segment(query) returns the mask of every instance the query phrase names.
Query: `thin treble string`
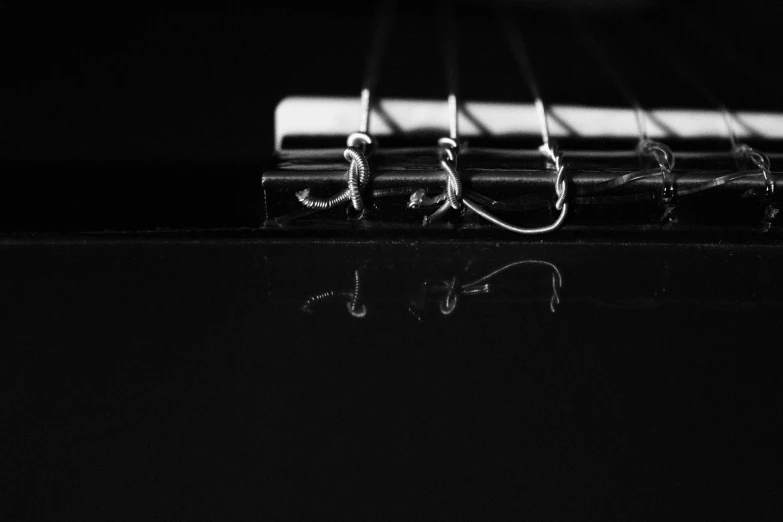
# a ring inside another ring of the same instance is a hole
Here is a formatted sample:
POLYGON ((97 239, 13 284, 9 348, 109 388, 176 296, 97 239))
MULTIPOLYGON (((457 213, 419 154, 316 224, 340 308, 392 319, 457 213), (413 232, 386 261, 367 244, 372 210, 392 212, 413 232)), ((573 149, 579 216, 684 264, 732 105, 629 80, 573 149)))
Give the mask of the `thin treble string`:
POLYGON ((646 25, 640 19, 636 25, 637 29, 636 34, 642 38, 649 48, 654 50, 682 80, 707 101, 718 109, 721 114, 732 149, 738 148, 739 144, 731 113, 728 108, 694 71, 684 63, 666 42, 665 38, 658 38, 653 42, 646 25))
POLYGON ((580 37, 593 59, 601 68, 604 74, 617 89, 634 111, 638 130, 641 141, 646 141, 648 137, 648 112, 644 107, 625 82, 606 50, 595 38, 586 21, 581 19, 577 21, 572 15, 568 19, 574 33, 580 37))
MULTIPOLYGON (((653 43, 646 27, 641 27, 640 34, 649 46, 664 54, 665 60, 676 73, 696 91, 700 93, 705 99, 718 108, 722 115, 731 145, 731 149, 736 158, 741 158, 745 161, 751 161, 764 177, 766 188, 766 196, 774 195, 776 185, 771 173, 770 162, 766 155, 739 141, 734 127, 732 114, 724 103, 720 100, 716 94, 705 85, 701 78, 682 62, 665 42, 661 39, 653 43)), ((717 186, 714 180, 696 188, 692 191, 700 191, 717 186)), ((731 175, 719 178, 721 185, 737 178, 731 175)), ((745 175, 750 175, 755 173, 749 170, 745 175)))
POLYGON ((515 59, 522 70, 524 79, 533 98, 542 137, 543 145, 549 146, 549 131, 546 108, 537 83, 529 57, 526 45, 518 27, 507 12, 497 12, 497 18, 498 22, 507 40, 515 59))
MULTIPOLYGON (((573 16, 568 18, 572 29, 581 39, 593 59, 602 69, 605 75, 631 106, 635 114, 639 139, 638 152, 642 154, 651 156, 658 162, 664 182, 664 197, 670 196, 672 192, 671 170, 674 166, 674 155, 670 148, 663 144, 650 140, 647 132, 649 116, 648 112, 628 86, 612 61, 607 51, 595 38, 592 31, 587 29, 588 25, 584 20, 576 21, 573 16)), ((581 196, 592 194, 615 188, 627 183, 655 175, 646 170, 628 174, 607 181, 577 188, 575 193, 581 196)), ((596 198, 577 198, 579 204, 593 204, 596 198)), ((640 197, 634 194, 633 198, 640 197)))
MULTIPOLYGON (((448 99, 450 136, 439 140, 442 155, 440 163, 447 176, 447 185, 444 202, 436 212, 424 220, 426 224, 442 217, 450 208, 459 209, 463 206, 497 226, 516 233, 530 235, 551 232, 560 227, 568 213, 567 193, 568 187, 565 177, 562 156, 550 147, 545 111, 534 80, 532 84, 539 108, 539 120, 541 124, 543 144, 540 151, 552 160, 556 172, 555 187, 558 198, 555 207, 560 214, 552 224, 536 228, 520 227, 504 221, 491 214, 479 204, 468 197, 463 197, 462 186, 457 167, 457 159, 459 147, 457 121, 458 115, 457 90, 456 25, 450 5, 443 4, 445 8, 442 29, 445 36, 442 40, 445 46, 444 61, 449 94, 448 99)), ((411 195, 411 203, 418 205, 421 201, 421 190, 411 195)))
POLYGON ((383 0, 377 5, 372 26, 372 33, 373 37, 367 54, 365 58, 364 77, 362 86, 360 103, 361 107, 360 116, 359 132, 369 133, 370 115, 375 94, 379 81, 380 67, 394 21, 396 8, 396 0, 383 0))
POLYGON ((438 7, 439 40, 441 49, 442 58, 445 69, 446 84, 448 96, 447 100, 448 110, 449 138, 458 142, 459 137, 458 120, 458 81, 459 75, 457 54, 458 36, 458 25, 455 18, 453 2, 443 1, 438 7))

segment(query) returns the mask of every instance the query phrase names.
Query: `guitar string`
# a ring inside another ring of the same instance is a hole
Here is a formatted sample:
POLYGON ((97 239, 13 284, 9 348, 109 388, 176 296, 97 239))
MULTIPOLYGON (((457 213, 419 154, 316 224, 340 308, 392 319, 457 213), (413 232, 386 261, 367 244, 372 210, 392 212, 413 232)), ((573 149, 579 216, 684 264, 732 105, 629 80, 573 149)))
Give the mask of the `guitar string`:
MULTIPOLYGON (((731 173, 693 187, 677 190, 676 195, 683 196, 720 186, 743 177, 762 174, 770 182, 771 174, 766 156, 738 141, 731 123, 731 117, 727 107, 690 71, 677 60, 671 59, 669 63, 674 66, 678 73, 686 77, 693 87, 720 109, 733 150, 747 156, 758 168, 731 173)), ((580 36, 594 59, 601 67, 604 73, 631 105, 635 112, 640 138, 640 145, 647 143, 658 149, 671 152, 665 145, 650 141, 647 134, 647 124, 649 114, 629 89, 618 72, 612 65, 607 53, 585 28, 586 21, 582 20, 577 24, 571 20, 574 32, 580 36)), ((646 193, 616 196, 592 197, 581 197, 588 194, 592 194, 612 189, 633 181, 652 176, 648 171, 627 174, 604 182, 586 186, 576 187, 574 191, 578 195, 573 202, 579 204, 598 204, 634 202, 654 199, 654 195, 646 193)), ((532 195, 501 201, 495 201, 484 197, 484 203, 498 210, 516 211, 543 207, 537 197, 532 195)), ((530 71, 529 62, 524 44, 515 38, 514 43, 517 50, 517 56, 522 56, 521 64, 526 72, 530 71)), ((664 179, 669 178, 670 190, 669 199, 675 195, 672 178, 668 176, 667 164, 659 162, 664 179)), ((532 93, 538 94, 537 84, 528 82, 532 93)), ((774 183, 768 183, 768 190, 774 190, 774 183)), ((671 166, 675 163, 671 154, 671 166)), ((472 193, 472 197, 482 197, 472 193)))
POLYGON ((371 154, 376 144, 369 133, 370 119, 374 91, 377 85, 382 55, 394 20, 395 2, 391 0, 386 0, 379 3, 376 8, 373 25, 372 40, 366 55, 364 78, 360 95, 360 112, 359 131, 348 135, 347 146, 343 154, 349 165, 346 176, 347 189, 327 198, 312 197, 310 187, 298 192, 294 195, 305 208, 317 211, 327 210, 350 201, 349 211, 351 207, 358 213, 357 218, 362 219, 365 215, 365 207, 363 196, 371 177, 370 168, 366 156, 371 154))
POLYGON ((640 141, 648 140, 648 132, 649 114, 647 110, 633 93, 623 78, 615 64, 604 47, 596 39, 593 35, 594 31, 590 30, 588 21, 583 17, 578 20, 572 14, 566 18, 571 33, 580 39, 593 61, 599 65, 603 73, 611 83, 625 99, 634 112, 640 141))
MULTIPOLYGON (((443 48, 448 97, 449 137, 438 140, 441 155, 440 164, 447 177, 446 191, 437 199, 446 199, 432 215, 424 218, 424 225, 429 224, 443 217, 449 209, 461 209, 463 205, 473 212, 499 227, 516 233, 530 235, 550 232, 558 228, 563 222, 568 212, 567 188, 561 154, 552 147, 549 141, 546 111, 531 70, 527 71, 531 77, 528 81, 532 88, 536 100, 543 143, 539 151, 552 162, 556 173, 555 180, 555 188, 558 197, 555 206, 560 214, 553 223, 545 226, 532 228, 513 225, 491 214, 478 203, 463 195, 462 186, 457 166, 459 151, 457 85, 457 27, 452 3, 441 3, 438 10, 443 48)), ((413 193, 409 206, 417 206, 416 198, 421 198, 422 190, 413 193)))
MULTIPOLYGON (((567 211, 565 204, 567 185, 565 181, 561 154, 551 145, 546 108, 537 83, 521 33, 514 25, 509 12, 498 12, 496 17, 501 28, 505 34, 512 51, 522 70, 524 80, 533 98, 543 144, 538 150, 553 163, 556 171, 555 191, 558 197, 554 207, 562 212, 553 225, 537 228, 526 228, 514 226, 495 217, 479 206, 482 204, 501 211, 522 211, 551 208, 552 204, 540 194, 532 194, 504 201, 497 201, 470 190, 464 192, 473 200, 465 203, 469 209, 493 223, 505 229, 524 234, 537 234, 551 231, 560 226, 564 219, 567 211)), ((443 139, 438 142, 447 157, 441 159, 441 166, 447 174, 447 192, 430 199, 425 197, 425 192, 422 188, 411 196, 409 206, 416 208, 428 204, 443 202, 438 210, 425 219, 425 224, 431 223, 443 217, 450 208, 460 208, 455 196, 458 191, 459 199, 464 199, 456 165, 458 155, 457 132, 458 107, 457 103, 456 42, 456 30, 453 18, 453 11, 446 9, 439 20, 445 21, 440 26, 442 34, 440 40, 443 44, 448 93, 449 123, 450 139, 443 139)))
POLYGON ((550 140, 547 113, 529 57, 528 51, 520 30, 510 12, 506 10, 496 11, 496 19, 516 62, 521 70, 523 78, 533 99, 542 138, 543 145, 549 145, 550 140))
MULTIPOLYGON (((367 55, 365 80, 362 87, 360 130, 369 130, 371 98, 377 84, 380 59, 391 24, 393 9, 388 7, 394 2, 384 2, 385 8, 377 9, 373 42, 367 55)), ((545 107, 523 42, 517 31, 512 33, 512 48, 516 49, 517 60, 522 68, 528 88, 534 96, 536 109, 544 146, 550 142, 545 107)), ((456 61, 452 51, 456 45, 445 45, 446 52, 444 58, 447 64, 447 78, 450 85, 448 101, 449 109, 449 135, 453 140, 458 134, 458 113, 456 89, 456 61)), ((471 191, 465 191, 472 197, 497 210, 516 211, 550 207, 538 194, 510 200, 495 201, 471 191)), ((647 122, 648 114, 624 83, 617 72, 604 60, 596 60, 604 66, 604 72, 615 80, 615 84, 634 109, 641 141, 647 137, 647 122)), ((603 191, 650 175, 644 172, 636 172, 587 187, 583 186, 575 188, 575 192, 581 195, 603 191)), ((696 187, 678 190, 677 195, 686 195, 717 186, 748 175, 767 174, 762 169, 754 171, 743 171, 726 175, 696 187)), ((641 194, 595 198, 576 197, 574 202, 582 204, 614 202, 612 198, 619 198, 616 202, 645 200, 641 194)), ((729 122, 728 109, 718 101, 733 147, 737 144, 736 136, 729 122)), ((410 187, 372 191, 373 197, 384 197, 404 194, 410 187)), ((713 101, 717 101, 700 82, 700 91, 713 101)), ((688 77, 695 87, 698 81, 691 73, 688 77)), ((290 220, 301 216, 292 214, 290 220)), ((312 210, 316 212, 322 210, 317 208, 312 210)), ((313 212, 299 213, 305 215, 313 212)))
MULTIPOLYGON (((560 213, 553 223, 540 227, 530 228, 513 225, 498 218, 487 211, 479 204, 475 202, 469 197, 462 198, 467 208, 475 213, 494 224, 510 231, 522 234, 540 234, 554 231, 562 225, 568 213, 569 205, 567 201, 568 191, 568 185, 565 175, 565 168, 562 155, 550 141, 547 110, 540 92, 519 27, 514 25, 511 21, 512 17, 509 11, 497 11, 496 18, 505 32, 509 44, 522 70, 524 78, 530 92, 533 97, 542 138, 542 144, 538 150, 551 163, 550 167, 555 170, 555 190, 557 197, 554 207, 560 213)), ((449 175, 449 180, 454 173, 449 168, 448 158, 440 162, 449 175)), ((453 165, 455 172, 457 151, 455 146, 453 165)), ((452 114, 455 119, 457 114, 452 114)))
MULTIPOLYGON (((564 176, 564 166, 562 162, 562 156, 550 143, 550 137, 546 107, 537 82, 525 43, 520 30, 513 20, 510 11, 500 9, 496 14, 497 23, 505 37, 511 51, 521 70, 523 78, 533 99, 542 139, 542 144, 538 151, 553 162, 557 173, 555 187, 558 198, 555 204, 556 209, 561 210, 561 214, 556 222, 552 226, 556 228, 561 224, 564 217, 563 209, 566 197, 567 186, 564 176)), ((532 194, 500 201, 481 195, 469 189, 466 194, 475 200, 496 210, 513 212, 551 208, 551 204, 540 194, 532 194)), ((505 228, 507 224, 502 222, 493 216, 488 217, 485 212, 475 212, 505 228)), ((599 184, 595 187, 606 186, 619 181, 610 181, 604 184, 599 184)), ((442 214, 445 209, 445 205, 433 216, 442 214)), ((643 122, 639 120, 640 132, 643 132, 643 122)), ((541 231, 551 231, 550 227, 542 227, 541 231)))
POLYGON ((361 111, 359 129, 361 133, 370 134, 370 117, 375 95, 379 81, 381 61, 386 49, 395 18, 396 4, 394 0, 382 0, 378 5, 372 22, 373 32, 372 42, 365 57, 364 78, 360 98, 361 111))
MULTIPOLYGON (((632 108, 635 114, 639 136, 637 150, 640 155, 657 160, 664 185, 664 200, 673 196, 673 182, 671 173, 675 163, 674 155, 670 148, 664 144, 650 139, 648 134, 649 112, 632 92, 610 57, 608 52, 595 38, 589 27, 589 22, 583 18, 577 21, 572 14, 568 19, 572 33, 579 37, 592 60, 597 63, 604 74, 632 108)), ((579 196, 584 196, 612 189, 633 181, 654 175, 646 170, 641 173, 632 173, 604 182, 576 188, 575 193, 579 196)), ((653 199, 655 195, 642 196, 634 195, 595 197, 577 197, 574 201, 581 204, 605 203, 613 197, 619 197, 618 203, 653 199)))
MULTIPOLYGON (((552 269, 551 279, 552 283, 552 295, 548 302, 551 313, 556 313, 556 305, 560 305, 561 299, 559 292, 563 286, 563 278, 558 266, 548 261, 533 259, 527 259, 509 263, 471 282, 461 283, 461 277, 454 276, 450 282, 442 281, 434 291, 445 293, 438 306, 443 315, 451 315, 456 310, 460 296, 466 296, 490 293, 491 287, 488 281, 509 270, 524 265, 544 266, 552 269)), ((433 287, 425 282, 425 288, 433 287)))
POLYGON ((715 92, 710 89, 694 71, 683 62, 664 39, 660 38, 653 41, 649 33, 649 29, 643 20, 639 20, 637 34, 646 45, 664 58, 663 62, 667 63, 670 69, 679 76, 682 81, 720 111, 731 147, 731 151, 738 163, 742 161, 746 166, 749 162, 754 165, 755 169, 744 169, 691 188, 686 191, 678 191, 679 195, 691 194, 717 187, 743 177, 762 174, 765 186, 765 196, 769 197, 774 195, 775 183, 772 177, 770 162, 765 154, 739 141, 734 124, 735 118, 727 106, 723 103, 715 92))
MULTIPOLYGON (((634 110, 639 134, 639 153, 650 155, 658 161, 664 180, 670 179, 670 173, 674 163, 674 156, 670 149, 663 144, 649 140, 647 133, 647 112, 633 95, 614 68, 605 60, 601 60, 606 73, 613 79, 634 110)), ((514 54, 520 66, 529 89, 534 98, 544 143, 548 143, 548 130, 545 106, 532 70, 526 46, 517 27, 515 27, 509 16, 501 16, 499 19, 514 54)), ((574 189, 577 196, 572 201, 577 204, 614 203, 626 203, 632 201, 641 201, 653 199, 655 195, 647 193, 597 198, 593 197, 589 198, 582 196, 612 189, 633 181, 657 175, 645 169, 644 171, 630 173, 605 181, 586 186, 582 185, 574 189)), ((546 206, 540 199, 540 195, 529 195, 500 201, 484 198, 484 202, 496 210, 517 211, 542 208, 546 206)))
POLYGON ((441 56, 445 69, 446 88, 448 93, 447 102, 449 119, 448 120, 449 138, 456 141, 459 135, 458 118, 458 107, 457 103, 459 71, 458 66, 458 34, 459 26, 455 17, 455 8, 452 2, 442 0, 437 10, 436 22, 437 22, 441 56))

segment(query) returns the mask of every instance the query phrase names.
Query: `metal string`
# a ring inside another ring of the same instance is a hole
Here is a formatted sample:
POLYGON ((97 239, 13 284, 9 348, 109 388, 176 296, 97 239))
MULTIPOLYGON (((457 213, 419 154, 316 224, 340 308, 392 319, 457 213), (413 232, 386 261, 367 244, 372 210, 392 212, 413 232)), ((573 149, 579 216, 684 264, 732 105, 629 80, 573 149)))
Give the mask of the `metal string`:
POLYGON ((542 141, 544 145, 548 145, 550 140, 548 124, 547 113, 529 57, 528 51, 520 30, 508 12, 498 12, 497 19, 510 47, 514 57, 522 71, 524 79, 533 98, 542 137, 542 141))
POLYGON ((580 37, 591 57, 601 68, 604 74, 617 89, 634 111, 641 142, 648 139, 647 126, 649 117, 648 112, 643 106, 627 85, 603 46, 595 39, 587 21, 582 19, 577 20, 572 16, 568 18, 573 33, 580 37))
POLYGON ((467 291, 480 285, 488 291, 489 289, 486 282, 502 272, 520 265, 535 265, 546 266, 552 269, 552 286, 553 294, 550 300, 550 312, 555 313, 555 305, 560 303, 560 297, 558 291, 563 285, 563 278, 560 271, 556 265, 548 261, 531 259, 532 260, 523 260, 510 263, 474 281, 468 283, 462 286, 463 290, 467 291))
MULTIPOLYGON (((448 91, 449 137, 440 139, 438 143, 441 149, 441 166, 447 175, 446 199, 435 213, 424 220, 425 225, 445 215, 449 208, 459 209, 463 204, 477 215, 504 229, 521 234, 540 234, 555 230, 562 224, 568 212, 567 195, 567 188, 561 154, 550 145, 545 107, 538 91, 523 45, 524 59, 529 85, 534 95, 542 133, 542 144, 539 151, 552 161, 556 174, 555 187, 558 198, 554 206, 561 212, 554 223, 542 227, 532 228, 515 226, 496 217, 469 198, 463 197, 461 181, 457 170, 458 142, 457 60, 456 56, 457 46, 456 34, 457 29, 451 4, 441 4, 442 16, 441 32, 443 33, 441 40, 444 44, 444 61, 448 91)), ((411 198, 412 204, 417 192, 411 198)))
POLYGON ((359 132, 369 134, 370 120, 370 115, 373 103, 373 99, 379 80, 382 58, 386 48, 394 21, 396 8, 394 0, 382 0, 378 5, 375 12, 373 23, 373 37, 365 61, 365 70, 360 99, 360 117, 359 132))
POLYGON ((457 56, 458 44, 458 25, 455 18, 453 3, 443 0, 438 7, 438 32, 442 59, 445 66, 445 76, 448 95, 447 101, 449 118, 449 137, 456 141, 458 137, 458 115, 457 94, 459 73, 457 56))
POLYGON ((359 213, 360 218, 364 216, 365 207, 362 194, 370 179, 370 169, 366 158, 375 144, 369 132, 370 116, 372 105, 372 96, 378 82, 381 58, 393 23, 395 2, 391 0, 383 0, 378 6, 375 12, 373 38, 366 55, 364 79, 360 96, 360 112, 359 131, 348 136, 344 157, 350 164, 346 174, 347 188, 339 193, 327 198, 311 197, 309 187, 296 193, 297 200, 306 208, 318 211, 330 209, 343 203, 350 201, 353 208, 359 213))
POLYGON ((343 297, 346 301, 346 306, 349 312, 353 317, 361 319, 365 317, 367 313, 367 306, 361 303, 361 274, 360 269, 354 270, 353 288, 352 292, 329 290, 308 297, 300 308, 304 312, 309 313, 313 313, 313 306, 320 301, 337 296, 343 297))
POLYGON ((712 90, 710 90, 698 75, 682 61, 666 42, 664 38, 658 38, 653 41, 645 24, 640 20, 637 25, 639 29, 636 33, 650 48, 655 49, 655 53, 661 56, 666 64, 686 83, 720 111, 732 148, 736 148, 738 144, 736 133, 732 120, 732 115, 727 107, 712 90))
MULTIPOLYGON (((731 150, 737 160, 745 163, 749 162, 762 172, 765 183, 767 196, 773 195, 775 190, 775 183, 772 178, 769 159, 765 154, 739 141, 734 126, 734 117, 728 108, 713 91, 709 89, 699 76, 683 63, 663 39, 652 40, 647 27, 639 23, 640 29, 638 33, 649 47, 653 48, 664 57, 666 62, 675 73, 686 83, 720 111, 727 130, 727 136, 731 145, 731 150)), ((718 185, 708 182, 701 187, 692 189, 689 193, 705 190, 718 185)), ((748 171, 747 175, 752 175, 754 171, 748 171)), ((738 177, 731 177, 730 181, 738 177)))
POLYGON ((552 295, 549 301, 549 308, 552 313, 556 313, 556 307, 561 301, 559 292, 563 286, 563 278, 558 266, 548 261, 533 259, 526 259, 509 263, 471 282, 461 283, 462 278, 456 275, 449 281, 440 281, 432 285, 427 282, 424 283, 425 291, 433 291, 444 294, 439 303, 440 312, 444 315, 450 315, 456 310, 460 296, 466 296, 484 294, 489 294, 491 290, 489 281, 504 272, 523 265, 533 265, 551 268, 552 295))
MULTIPOLYGON (((569 20, 573 30, 582 40, 594 61, 598 63, 605 75, 624 97, 633 109, 635 114, 639 133, 639 142, 637 150, 640 155, 650 157, 658 163, 663 182, 663 197, 664 201, 670 200, 674 194, 674 185, 671 173, 675 163, 674 155, 669 147, 661 143, 649 139, 647 130, 649 117, 648 111, 642 106, 637 97, 633 94, 612 62, 606 50, 594 37, 591 31, 586 29, 588 22, 581 20, 577 22, 574 18, 570 16, 569 20)), ((591 187, 581 187, 577 192, 582 195, 611 189, 640 178, 640 176, 631 174, 591 187)), ((588 202, 593 203, 597 198, 579 198, 580 203, 588 202)), ((623 200, 629 199, 626 195, 623 200)), ((638 199, 635 195, 632 199, 638 199)), ((598 198, 604 200, 609 198, 598 198)))

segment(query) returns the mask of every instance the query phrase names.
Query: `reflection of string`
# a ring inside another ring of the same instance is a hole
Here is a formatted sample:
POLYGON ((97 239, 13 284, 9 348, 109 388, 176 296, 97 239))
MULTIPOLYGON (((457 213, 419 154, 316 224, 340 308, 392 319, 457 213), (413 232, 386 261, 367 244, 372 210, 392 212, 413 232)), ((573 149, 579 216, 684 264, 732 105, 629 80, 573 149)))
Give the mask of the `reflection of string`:
POLYGON ((531 264, 550 267, 553 271, 552 280, 553 295, 550 301, 550 309, 554 314, 555 310, 555 305, 560 303, 560 299, 558 291, 563 285, 563 280, 562 275, 558 268, 555 264, 541 260, 520 260, 506 265, 490 273, 475 281, 463 286, 463 288, 471 288, 483 284, 492 278, 505 271, 518 266, 531 264))
POLYGON ((346 305, 349 312, 353 317, 360 318, 364 318, 367 313, 367 309, 364 304, 360 304, 361 296, 361 279, 360 272, 358 269, 354 271, 354 285, 353 292, 340 292, 331 290, 310 296, 301 307, 302 312, 312 313, 312 307, 318 302, 336 296, 347 298, 346 305))
POLYGON ((439 309, 443 315, 450 315, 455 311, 461 295, 489 294, 491 287, 487 282, 501 273, 518 266, 525 265, 549 266, 552 270, 552 288, 553 294, 550 300, 550 312, 555 313, 556 307, 560 302, 559 290, 563 285, 562 275, 557 266, 552 263, 541 260, 521 260, 506 265, 474 281, 462 285, 456 276, 449 282, 442 282, 436 291, 445 292, 439 303, 439 309))
MULTIPOLYGON (((432 283, 425 281, 420 304, 414 306, 420 310, 424 310, 427 293, 442 293, 443 297, 439 301, 439 310, 444 315, 450 315, 456 310, 460 297, 490 293, 491 288, 488 282, 502 273, 519 266, 526 265, 535 265, 548 267, 552 269, 552 295, 549 301, 550 312, 554 313, 561 300, 559 292, 563 285, 563 278, 559 269, 555 264, 541 260, 521 260, 507 264, 477 279, 463 284, 459 275, 455 275, 450 281, 439 281, 432 283)), ((301 307, 302 312, 312 313, 315 305, 320 302, 337 297, 343 298, 350 314, 357 318, 364 318, 367 313, 367 307, 361 301, 361 270, 357 268, 354 272, 354 285, 352 291, 345 291, 329 290, 314 294, 307 298, 301 307)), ((420 321, 422 317, 409 307, 409 311, 420 321)))

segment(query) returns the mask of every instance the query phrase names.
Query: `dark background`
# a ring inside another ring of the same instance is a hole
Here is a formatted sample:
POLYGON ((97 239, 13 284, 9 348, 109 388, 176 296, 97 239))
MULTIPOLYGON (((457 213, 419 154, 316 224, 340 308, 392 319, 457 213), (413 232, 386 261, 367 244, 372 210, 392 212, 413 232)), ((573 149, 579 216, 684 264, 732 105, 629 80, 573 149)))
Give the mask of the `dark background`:
MULTIPOLYGON (((299 241, 282 238, 226 239, 260 223, 260 176, 272 150, 274 106, 285 96, 295 94, 358 95, 370 6, 360 2, 310 4, 294 1, 277 7, 197 2, 2 5, 2 192, 0 259, 0 399, 0 517, 8 520, 351 519, 779 519, 781 514, 780 445, 780 248, 776 245, 622 240, 529 242, 493 241, 299 241), (473 279, 524 258, 557 264, 565 280, 556 314, 550 313, 551 273, 539 268, 504 273, 485 296, 462 296, 454 316, 441 315, 437 293, 415 309, 423 285, 473 279), (314 294, 352 289, 354 270, 361 270, 368 317, 354 320, 341 296, 325 299, 306 314, 301 307, 314 294)), ((683 86, 655 53, 635 38, 641 23, 678 52, 733 109, 780 110, 777 31, 782 14, 778 2, 732 4, 665 2, 510 2, 525 29, 545 99, 557 103, 624 104, 582 55, 566 25, 569 15, 590 22, 622 65, 642 102, 650 106, 711 107, 701 94, 683 86)), ((380 95, 436 98, 445 92, 430 3, 404 2, 380 82, 380 95)), ((463 93, 467 99, 530 101, 485 4, 459 4, 463 93)))

